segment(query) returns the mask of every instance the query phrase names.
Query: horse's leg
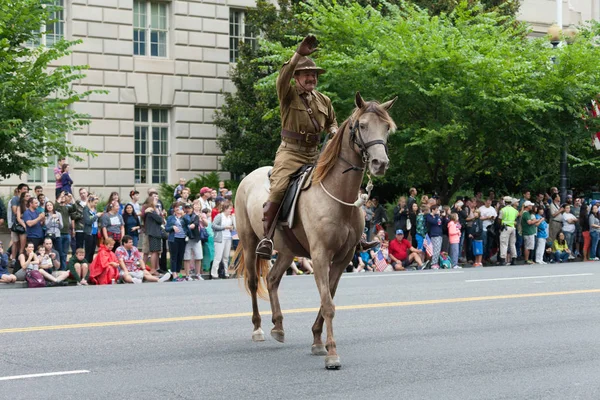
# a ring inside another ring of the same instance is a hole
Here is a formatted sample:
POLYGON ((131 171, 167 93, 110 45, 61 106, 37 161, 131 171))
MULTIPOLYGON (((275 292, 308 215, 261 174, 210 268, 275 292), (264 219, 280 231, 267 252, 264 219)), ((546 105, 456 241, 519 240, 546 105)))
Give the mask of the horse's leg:
MULTIPOLYGON (((323 356, 327 355, 327 350, 322 341, 322 335, 324 319, 321 306, 312 328, 313 336, 313 344, 310 352, 314 355, 323 356)), ((347 265, 354 255, 354 250, 352 250, 345 260, 347 262, 336 263, 331 265, 329 275, 331 296, 334 298, 336 293, 337 287, 345 269, 346 269, 347 265)))
POLYGON ((253 310, 252 321, 254 328, 252 335, 252 340, 256 342, 265 340, 264 336, 264 332, 261 327, 261 318, 258 307, 257 293, 258 287, 258 281, 259 279, 256 267, 257 258, 254 250, 257 244, 258 240, 255 238, 245 241, 243 251, 246 270, 246 277, 252 300, 252 308, 253 310))
POLYGON ((326 251, 317 251, 318 256, 314 258, 314 273, 317 286, 321 299, 321 313, 327 325, 327 337, 326 344, 327 354, 325 358, 325 365, 327 369, 339 369, 341 366, 340 359, 337 353, 332 324, 335 313, 335 306, 333 302, 332 293, 330 289, 330 265, 331 255, 326 251))
POLYGON ((271 336, 278 341, 283 343, 284 341, 283 318, 278 297, 278 287, 285 272, 286 272, 294 258, 293 254, 284 251, 278 253, 277 259, 274 265, 269 272, 268 277, 268 289, 272 312, 272 321, 274 325, 273 329, 271 331, 271 336))

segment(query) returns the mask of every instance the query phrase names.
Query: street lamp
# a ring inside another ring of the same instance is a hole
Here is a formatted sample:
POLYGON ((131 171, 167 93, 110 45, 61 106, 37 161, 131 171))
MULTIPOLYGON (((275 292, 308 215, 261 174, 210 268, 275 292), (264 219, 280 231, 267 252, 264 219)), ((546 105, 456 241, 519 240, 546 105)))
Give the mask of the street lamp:
MULTIPOLYGON (((567 196, 567 186, 568 182, 567 173, 568 168, 567 157, 567 152, 568 146, 567 141, 565 138, 561 152, 560 169, 560 194, 562 202, 566 202, 567 196)), ((563 28, 554 22, 548 29, 549 40, 555 50, 561 42, 561 28, 563 28)), ((564 32, 565 41, 568 45, 572 44, 578 31, 572 24, 564 32)), ((556 58, 554 55, 552 58, 553 63, 556 64, 556 58)))
POLYGON ((553 46, 555 48, 560 44, 561 38, 560 40, 561 31, 561 27, 560 27, 555 23, 548 28, 548 33, 550 40, 550 42, 553 46))
POLYGON ((566 43, 569 45, 573 44, 575 40, 575 38, 578 32, 578 30, 575 26, 571 24, 569 27, 564 30, 564 34, 566 43))

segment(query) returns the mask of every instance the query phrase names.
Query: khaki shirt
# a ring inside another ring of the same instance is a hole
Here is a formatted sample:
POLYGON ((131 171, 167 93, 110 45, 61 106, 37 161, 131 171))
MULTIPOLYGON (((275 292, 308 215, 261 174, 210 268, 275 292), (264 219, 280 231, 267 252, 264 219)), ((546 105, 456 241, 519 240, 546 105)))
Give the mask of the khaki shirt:
POLYGON ((332 134, 336 131, 338 127, 334 110, 330 99, 314 89, 308 96, 308 103, 313 112, 313 115, 320 127, 320 132, 315 132, 315 127, 300 96, 305 90, 290 84, 294 73, 299 57, 294 57, 284 64, 277 80, 277 92, 280 104, 280 110, 282 129, 303 134, 305 133, 320 133, 325 130, 332 134))

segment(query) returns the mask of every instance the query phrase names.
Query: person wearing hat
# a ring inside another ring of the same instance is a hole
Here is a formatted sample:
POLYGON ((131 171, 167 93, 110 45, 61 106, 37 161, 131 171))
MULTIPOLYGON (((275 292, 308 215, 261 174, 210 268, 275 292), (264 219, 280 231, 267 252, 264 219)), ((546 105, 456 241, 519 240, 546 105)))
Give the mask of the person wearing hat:
POLYGON ((211 204, 210 203, 210 199, 212 195, 211 190, 210 188, 206 187, 202 187, 200 190, 200 199, 199 197, 201 208, 202 210, 207 209, 211 210, 213 208, 211 204))
POLYGON ((282 128, 281 133, 281 143, 276 154, 273 168, 270 177, 270 195, 263 209, 263 219, 264 237, 257 246, 256 253, 260 258, 271 259, 273 244, 269 232, 272 224, 276 218, 282 200, 289 183, 289 177, 303 165, 315 163, 318 157, 318 148, 321 132, 326 131, 332 135, 336 134, 338 126, 334 110, 330 99, 316 90, 319 75, 326 72, 314 63, 308 56, 317 50, 317 41, 315 36, 309 35, 301 42, 292 58, 284 64, 280 71, 276 86, 279 102, 282 128), (289 83, 293 77, 296 85, 289 83))
POLYGON ((508 265, 507 256, 508 246, 510 246, 510 252, 512 260, 510 265, 515 265, 515 261, 517 257, 516 246, 516 233, 515 224, 519 213, 517 209, 519 203, 519 199, 514 199, 509 196, 504 197, 505 207, 500 210, 499 216, 501 220, 502 228, 500 235, 500 264, 506 262, 508 265))
POLYGON ((531 212, 534 205, 531 201, 527 200, 523 203, 521 222, 524 250, 524 258, 527 264, 533 264, 533 261, 529 259, 530 254, 535 248, 535 239, 537 232, 537 228, 544 220, 544 218, 536 219, 535 214, 531 212))
POLYGON ((397 229, 395 240, 392 240, 389 245, 389 253, 391 264, 395 271, 404 271, 408 266, 414 262, 415 262, 420 270, 425 268, 420 255, 421 251, 416 248, 404 237, 404 233, 402 229, 397 229))

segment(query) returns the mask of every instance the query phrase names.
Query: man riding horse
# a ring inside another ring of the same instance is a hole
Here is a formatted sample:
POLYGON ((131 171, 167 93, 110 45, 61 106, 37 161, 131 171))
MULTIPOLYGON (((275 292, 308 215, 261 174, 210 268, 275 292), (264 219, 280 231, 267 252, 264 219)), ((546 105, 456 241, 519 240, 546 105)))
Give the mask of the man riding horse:
MULTIPOLYGON (((319 155, 318 148, 321 132, 325 131, 333 136, 337 131, 338 126, 330 98, 315 90, 318 80, 318 75, 327 72, 319 67, 308 56, 317 50, 317 42, 315 36, 309 35, 301 42, 292 58, 283 65, 277 80, 277 92, 280 104, 280 111, 282 127, 281 134, 282 141, 277 151, 273 168, 270 177, 270 192, 269 197, 263 208, 263 219, 264 237, 258 244, 256 251, 257 256, 264 259, 270 259, 273 251, 273 233, 272 224, 276 222, 279 209, 292 174, 306 164, 314 164, 317 160, 319 155), (296 85, 292 86, 290 82, 293 77, 296 85)), ((364 249, 374 247, 379 242, 365 242, 361 240, 360 246, 364 249)))

